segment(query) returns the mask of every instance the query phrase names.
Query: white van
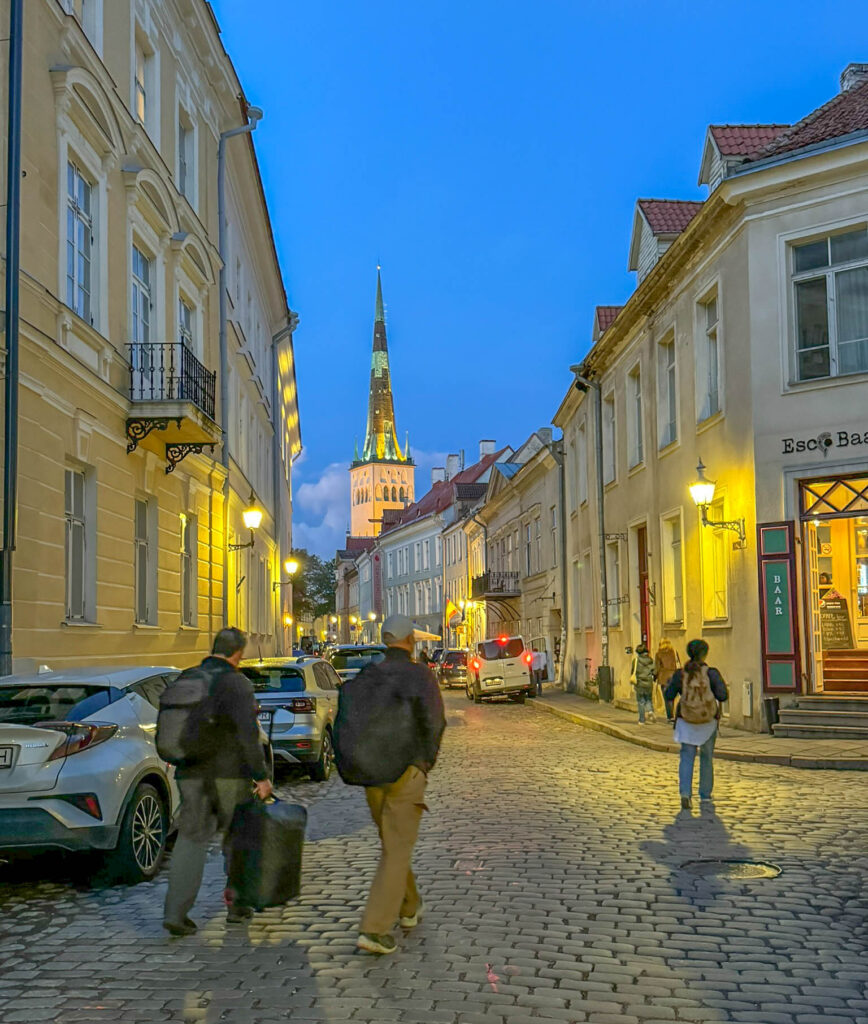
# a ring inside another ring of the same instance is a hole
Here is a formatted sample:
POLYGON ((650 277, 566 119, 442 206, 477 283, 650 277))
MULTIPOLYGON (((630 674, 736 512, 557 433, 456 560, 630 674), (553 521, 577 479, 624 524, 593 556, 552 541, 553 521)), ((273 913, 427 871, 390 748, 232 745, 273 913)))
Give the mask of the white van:
POLYGON ((533 652, 525 647, 523 639, 517 636, 500 636, 479 642, 468 665, 466 692, 468 699, 477 703, 494 696, 506 696, 520 703, 524 702, 527 695, 534 696, 535 690, 532 675, 533 652))

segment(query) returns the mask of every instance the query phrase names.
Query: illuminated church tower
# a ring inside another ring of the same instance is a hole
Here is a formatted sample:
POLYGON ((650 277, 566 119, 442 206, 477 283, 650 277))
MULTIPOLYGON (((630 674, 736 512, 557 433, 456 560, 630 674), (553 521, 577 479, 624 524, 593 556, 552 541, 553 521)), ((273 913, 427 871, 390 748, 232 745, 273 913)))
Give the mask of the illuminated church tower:
POLYGON ((351 468, 351 534, 357 537, 376 536, 381 532, 384 509, 406 507, 414 501, 414 464, 410 456, 408 439, 402 452, 397 437, 389 365, 380 271, 378 266, 377 288, 366 437, 361 455, 357 443, 351 468))

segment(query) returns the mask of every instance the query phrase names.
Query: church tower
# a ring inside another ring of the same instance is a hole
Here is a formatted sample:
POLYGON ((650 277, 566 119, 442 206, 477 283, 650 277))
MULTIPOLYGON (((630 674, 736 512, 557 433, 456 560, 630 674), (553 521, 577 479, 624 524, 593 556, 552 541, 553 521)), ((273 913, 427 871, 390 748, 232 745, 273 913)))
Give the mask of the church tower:
POLYGON ((378 266, 376 301, 367 424, 364 446, 360 455, 357 444, 351 468, 351 534, 356 537, 376 536, 381 532, 384 509, 405 508, 414 501, 414 464, 410 456, 408 439, 402 453, 397 436, 388 355, 380 270, 378 266))

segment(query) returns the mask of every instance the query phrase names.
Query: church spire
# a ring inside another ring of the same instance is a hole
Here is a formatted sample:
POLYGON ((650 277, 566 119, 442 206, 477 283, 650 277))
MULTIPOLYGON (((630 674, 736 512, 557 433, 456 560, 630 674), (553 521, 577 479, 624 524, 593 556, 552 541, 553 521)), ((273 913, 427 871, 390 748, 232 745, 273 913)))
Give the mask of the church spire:
POLYGON ((386 461, 403 463, 408 461, 407 454, 401 452, 397 439, 388 355, 385 318, 380 268, 378 265, 376 299, 367 425, 365 441, 361 457, 362 462, 386 461))

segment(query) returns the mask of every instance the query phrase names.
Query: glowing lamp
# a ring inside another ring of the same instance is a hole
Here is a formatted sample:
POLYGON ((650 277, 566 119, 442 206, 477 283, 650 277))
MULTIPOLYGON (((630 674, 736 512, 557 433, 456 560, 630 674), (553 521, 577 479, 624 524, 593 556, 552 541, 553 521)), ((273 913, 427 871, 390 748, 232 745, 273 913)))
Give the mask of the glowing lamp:
POLYGON ((696 481, 689 485, 689 490, 692 498, 697 507, 707 506, 711 504, 713 500, 715 491, 715 482, 707 479, 705 475, 705 467, 700 458, 697 468, 697 476, 696 481))
POLYGON ((293 622, 292 616, 288 614, 284 616, 283 621, 284 626, 287 627, 291 626, 293 622))
POLYGON ((375 612, 371 611, 368 615, 368 619, 372 622, 376 621, 377 616, 375 612))
POLYGON ((263 516, 262 510, 257 507, 255 503, 251 503, 242 513, 242 518, 245 528, 252 531, 258 529, 261 524, 263 516))
POLYGON ((284 563, 284 569, 287 574, 291 576, 297 572, 299 568, 299 562, 292 558, 287 558, 284 563))

